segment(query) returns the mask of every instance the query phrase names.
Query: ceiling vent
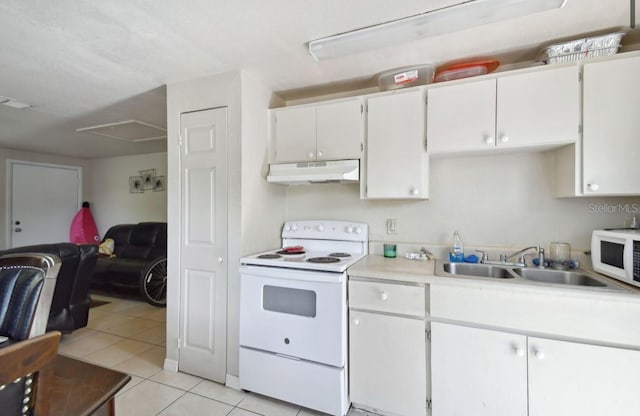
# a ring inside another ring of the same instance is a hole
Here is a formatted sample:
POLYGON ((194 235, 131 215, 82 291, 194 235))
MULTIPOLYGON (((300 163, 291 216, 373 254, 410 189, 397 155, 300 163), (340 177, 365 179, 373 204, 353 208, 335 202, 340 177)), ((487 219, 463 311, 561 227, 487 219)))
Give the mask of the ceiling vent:
POLYGON ((76 129, 77 132, 90 133, 96 135, 108 137, 114 139, 131 142, 140 142, 154 140, 166 139, 166 129, 161 127, 135 120, 126 120, 128 121, 99 125, 76 129))
POLYGON ((0 104, 16 109, 24 109, 32 107, 31 105, 23 102, 18 101, 12 98, 4 96, 0 96, 0 104))

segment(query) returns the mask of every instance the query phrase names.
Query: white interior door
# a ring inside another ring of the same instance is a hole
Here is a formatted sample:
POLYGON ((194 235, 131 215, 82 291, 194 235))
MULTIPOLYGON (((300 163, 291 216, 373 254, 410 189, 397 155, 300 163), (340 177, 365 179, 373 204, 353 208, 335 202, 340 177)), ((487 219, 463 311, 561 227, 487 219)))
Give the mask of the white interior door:
POLYGON ((69 241, 69 231, 72 220, 80 207, 81 195, 81 168, 66 166, 40 165, 27 162, 11 161, 10 166, 11 180, 10 193, 11 207, 9 236, 9 247, 18 247, 37 244, 61 242, 69 241))
POLYGON ((180 267, 181 313, 179 348, 179 370, 224 383, 226 374, 226 314, 227 268, 227 149, 228 142, 227 121, 227 107, 219 108, 181 114, 180 124, 181 132, 181 231, 180 267))

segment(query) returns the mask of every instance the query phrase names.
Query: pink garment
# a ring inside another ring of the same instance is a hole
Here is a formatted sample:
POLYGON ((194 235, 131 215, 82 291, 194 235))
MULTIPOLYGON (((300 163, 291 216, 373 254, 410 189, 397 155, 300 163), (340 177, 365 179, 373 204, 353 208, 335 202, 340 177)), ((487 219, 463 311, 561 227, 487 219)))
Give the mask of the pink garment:
POLYGON ((84 201, 82 207, 72 220, 70 231, 70 242, 78 244, 100 244, 100 238, 96 224, 89 208, 89 203, 84 201))

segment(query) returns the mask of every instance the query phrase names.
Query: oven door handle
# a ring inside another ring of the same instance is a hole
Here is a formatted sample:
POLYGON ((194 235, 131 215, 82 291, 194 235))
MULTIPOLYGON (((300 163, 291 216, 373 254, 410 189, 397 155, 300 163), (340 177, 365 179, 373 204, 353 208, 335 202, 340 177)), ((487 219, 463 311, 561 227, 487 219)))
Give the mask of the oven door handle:
POLYGON ((261 277, 287 280, 291 280, 309 282, 332 283, 341 283, 346 277, 346 273, 319 272, 304 270, 290 269, 271 267, 252 266, 244 265, 240 267, 240 275, 256 278, 261 278, 261 277))
POLYGON ((292 356, 279 353, 274 354, 279 357, 296 361, 301 361, 301 359, 297 357, 292 356))

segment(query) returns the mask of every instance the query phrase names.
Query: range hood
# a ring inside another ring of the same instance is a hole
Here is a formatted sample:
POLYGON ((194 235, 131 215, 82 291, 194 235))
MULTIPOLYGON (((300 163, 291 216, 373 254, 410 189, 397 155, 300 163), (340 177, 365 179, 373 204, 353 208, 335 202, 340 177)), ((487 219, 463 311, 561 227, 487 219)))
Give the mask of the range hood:
POLYGON ((355 183, 359 181, 359 160, 354 160, 324 161, 275 164, 270 164, 267 182, 292 185, 315 183, 355 183))

